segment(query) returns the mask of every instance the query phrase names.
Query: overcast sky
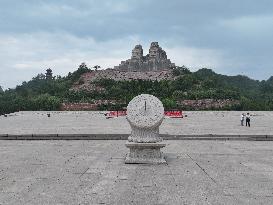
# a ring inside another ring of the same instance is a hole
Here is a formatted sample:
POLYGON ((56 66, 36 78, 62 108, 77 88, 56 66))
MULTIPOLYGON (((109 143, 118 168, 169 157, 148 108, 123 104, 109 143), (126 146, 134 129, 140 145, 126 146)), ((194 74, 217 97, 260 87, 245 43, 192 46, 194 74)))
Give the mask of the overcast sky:
POLYGON ((137 44, 142 44, 144 48, 144 54, 147 54, 149 46, 152 41, 158 41, 161 47, 166 51, 169 58, 177 65, 186 65, 193 71, 203 67, 211 68, 218 73, 230 75, 242 74, 258 80, 268 79, 273 73, 273 0, 149 0, 23 0, 0 0, 0 85, 5 88, 14 87, 24 81, 28 81, 39 73, 44 73, 46 69, 50 67, 55 75, 64 75, 75 70, 81 62, 85 62, 89 66, 100 65, 103 69, 119 64, 121 60, 125 60, 130 57, 132 48, 137 44))

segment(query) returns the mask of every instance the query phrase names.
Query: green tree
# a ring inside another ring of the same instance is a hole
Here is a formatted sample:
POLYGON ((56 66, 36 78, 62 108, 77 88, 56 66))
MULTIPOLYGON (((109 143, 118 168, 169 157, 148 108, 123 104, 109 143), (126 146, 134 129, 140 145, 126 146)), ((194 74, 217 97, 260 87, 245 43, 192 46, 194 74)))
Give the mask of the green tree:
POLYGON ((162 100, 162 101, 164 108, 168 110, 169 109, 173 109, 177 107, 176 101, 173 99, 169 98, 165 98, 163 99, 162 100))
POLYGON ((181 67, 177 66, 174 68, 173 68, 172 72, 174 76, 179 76, 185 74, 190 74, 191 73, 189 69, 185 66, 184 65, 181 67))
POLYGON ((43 110, 47 111, 54 110, 58 110, 60 107, 61 101, 58 97, 52 96, 51 96, 48 94, 42 94, 34 98, 34 106, 36 109, 37 110, 43 110))

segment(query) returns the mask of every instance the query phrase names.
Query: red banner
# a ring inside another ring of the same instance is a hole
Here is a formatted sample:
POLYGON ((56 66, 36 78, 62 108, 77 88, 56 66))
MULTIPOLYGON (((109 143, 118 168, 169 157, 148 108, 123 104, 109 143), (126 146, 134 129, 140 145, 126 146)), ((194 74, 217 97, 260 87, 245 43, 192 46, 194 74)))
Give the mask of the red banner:
POLYGON ((105 115, 108 117, 113 117, 126 116, 126 111, 111 111, 105 115))
POLYGON ((182 111, 166 111, 164 112, 165 116, 172 118, 183 118, 183 114, 182 111))
MULTIPOLYGON (((182 111, 166 111, 164 112, 165 116, 172 118, 183 118, 183 114, 182 111)), ((105 115, 109 118, 110 118, 122 116, 126 116, 127 112, 125 111, 111 111, 105 115)))

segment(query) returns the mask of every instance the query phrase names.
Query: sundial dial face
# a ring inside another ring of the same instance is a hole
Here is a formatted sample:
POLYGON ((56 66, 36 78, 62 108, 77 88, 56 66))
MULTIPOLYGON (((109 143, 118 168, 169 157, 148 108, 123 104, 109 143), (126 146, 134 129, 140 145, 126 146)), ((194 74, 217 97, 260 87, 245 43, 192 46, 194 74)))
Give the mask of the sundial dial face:
POLYGON ((132 99, 129 103, 127 107, 127 119, 131 125, 132 125, 139 128, 150 128, 155 127, 160 125, 164 117, 164 108, 161 101, 157 98, 151 95, 147 94, 141 94, 132 99))

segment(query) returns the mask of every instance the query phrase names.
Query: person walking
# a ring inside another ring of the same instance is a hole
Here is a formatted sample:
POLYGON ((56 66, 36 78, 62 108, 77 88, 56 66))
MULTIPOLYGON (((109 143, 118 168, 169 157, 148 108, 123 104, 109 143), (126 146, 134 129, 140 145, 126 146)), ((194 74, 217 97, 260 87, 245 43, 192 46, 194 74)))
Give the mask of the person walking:
POLYGON ((244 116, 245 118, 244 113, 242 113, 241 118, 241 126, 244 126, 244 116))
POLYGON ((251 114, 247 113, 246 118, 246 126, 249 126, 250 128, 250 115, 251 114))

